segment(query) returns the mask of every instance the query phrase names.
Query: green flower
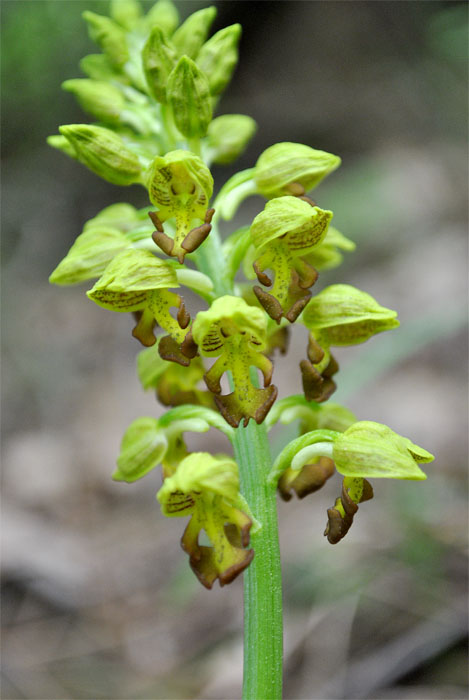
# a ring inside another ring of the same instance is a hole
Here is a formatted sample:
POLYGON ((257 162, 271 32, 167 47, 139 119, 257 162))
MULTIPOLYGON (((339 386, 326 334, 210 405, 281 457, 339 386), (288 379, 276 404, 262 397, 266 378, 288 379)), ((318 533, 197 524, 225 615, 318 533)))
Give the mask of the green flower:
POLYGON ((120 312, 140 312, 139 320, 132 333, 143 345, 150 346, 157 342, 152 329, 156 323, 170 334, 159 341, 159 351, 162 358, 188 365, 192 356, 184 344, 190 319, 182 299, 179 295, 168 290, 179 286, 174 268, 167 263, 157 258, 149 251, 130 249, 116 256, 106 269, 104 273, 87 295, 93 301, 104 308, 120 312), (177 321, 170 314, 171 306, 178 308, 177 321))
POLYGON ((172 517, 191 516, 181 541, 182 547, 189 555, 190 566, 199 580, 209 590, 218 577, 220 587, 230 583, 247 567, 254 557, 254 551, 246 549, 249 544, 249 533, 252 523, 251 518, 240 508, 238 467, 235 461, 224 455, 213 456, 208 453, 201 452, 192 454, 183 459, 172 476, 166 478, 157 496, 161 504, 163 514, 172 517), (202 529, 210 540, 211 546, 200 545, 198 539, 202 529))
POLYGON ((243 417, 245 426, 252 417, 258 424, 264 420, 277 395, 277 388, 270 385, 272 374, 272 363, 262 352, 266 347, 267 320, 263 310, 249 306, 242 298, 225 296, 217 299, 208 310, 197 314, 192 327, 192 334, 202 356, 219 358, 204 376, 208 389, 215 394, 215 401, 221 413, 230 425, 237 427, 243 417), (234 391, 227 395, 221 395, 220 379, 226 371, 231 371, 234 384, 234 391), (264 389, 256 388, 250 381, 250 366, 260 369, 264 377, 264 389))
POLYGON ((211 229, 210 223, 214 210, 207 207, 213 190, 213 179, 209 170, 199 157, 187 151, 178 150, 168 153, 163 157, 157 156, 149 167, 147 185, 151 202, 158 207, 158 213, 150 213, 150 217, 157 229, 153 235, 153 240, 166 254, 177 257, 181 264, 186 254, 195 250, 207 237, 211 229), (176 218, 176 232, 173 240, 164 232, 162 223, 171 218, 176 218), (203 224, 194 228, 190 228, 194 219, 203 220, 203 224))
POLYGON ((254 220, 251 227, 251 239, 256 249, 254 268, 259 281, 266 286, 272 286, 272 280, 263 271, 271 268, 274 272, 275 278, 271 293, 267 293, 258 286, 253 287, 259 301, 271 317, 278 322, 284 316, 291 322, 295 321, 308 303, 311 297, 309 289, 317 279, 317 271, 305 261, 303 256, 308 253, 325 238, 333 212, 323 210, 292 196, 282 196, 268 202, 264 209, 254 220))

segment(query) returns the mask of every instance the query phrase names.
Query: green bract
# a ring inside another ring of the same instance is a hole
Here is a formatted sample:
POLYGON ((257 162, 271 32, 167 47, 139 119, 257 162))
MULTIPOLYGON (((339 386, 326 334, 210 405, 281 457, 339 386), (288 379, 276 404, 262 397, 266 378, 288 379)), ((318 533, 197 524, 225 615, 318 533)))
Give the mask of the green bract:
POLYGON ((166 478, 157 496, 164 514, 171 517, 192 516, 181 540, 183 549, 189 554, 191 567, 202 584, 210 589, 218 577, 221 586, 229 583, 248 566, 254 555, 254 551, 243 549, 249 545, 249 533, 252 523, 251 518, 241 510, 242 504, 238 494, 239 485, 238 468, 235 461, 225 456, 214 456, 202 452, 191 454, 182 460, 173 476, 166 478), (199 545, 199 533, 203 528, 211 543, 211 547, 199 545))
POLYGON ((237 427, 243 417, 245 426, 252 417, 258 423, 262 423, 278 393, 276 387, 270 385, 272 374, 272 363, 262 352, 266 347, 267 318, 261 310, 250 306, 242 299, 230 295, 216 299, 209 310, 197 314, 192 329, 193 338, 203 356, 219 357, 204 377, 209 390, 215 394, 215 401, 221 413, 231 426, 237 427), (231 371, 234 384, 234 392, 222 397, 220 379, 226 371, 231 371), (250 378, 250 366, 260 369, 264 378, 264 389, 254 388, 250 378))
POLYGON ((354 424, 336 438, 333 448, 333 457, 337 470, 346 476, 363 478, 378 477, 420 480, 426 479, 426 475, 418 468, 418 463, 427 463, 433 461, 434 457, 427 451, 414 444, 408 439, 399 435, 384 425, 370 421, 361 421, 354 424))
POLYGON ((106 128, 84 124, 62 126, 59 129, 60 133, 65 136, 75 150, 77 158, 93 172, 109 182, 119 185, 128 185, 141 182, 142 167, 137 156, 125 146, 123 139, 116 133, 106 128))
POLYGON ((286 194, 301 194, 316 187, 322 179, 339 167, 341 160, 338 156, 322 151, 314 149, 302 144, 285 142, 273 145, 264 151, 259 158, 254 169, 253 176, 259 193, 269 199, 286 194), (296 184, 300 188, 295 188, 296 184))
POLYGON ((350 285, 338 284, 327 287, 310 301, 302 316, 302 321, 316 336, 320 344, 336 346, 350 345, 362 343, 377 333, 398 327, 397 312, 383 307, 370 295, 357 289, 350 285))
POLYGON ((210 89, 208 80, 205 74, 189 56, 182 56, 168 77, 166 94, 168 102, 171 108, 174 121, 181 134, 189 139, 200 138, 206 135, 208 127, 212 117, 212 107, 210 99, 210 89))

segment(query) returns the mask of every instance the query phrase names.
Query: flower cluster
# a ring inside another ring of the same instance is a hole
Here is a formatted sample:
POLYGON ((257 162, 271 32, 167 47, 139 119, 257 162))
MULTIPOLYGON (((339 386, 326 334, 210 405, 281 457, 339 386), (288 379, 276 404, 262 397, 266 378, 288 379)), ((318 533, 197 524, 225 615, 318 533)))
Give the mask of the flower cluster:
POLYGON ((316 204, 308 194, 340 165, 340 157, 302 144, 282 142, 265 149, 252 168, 238 172, 224 184, 214 202, 211 163, 228 164, 243 152, 257 128, 252 118, 240 114, 214 116, 221 94, 229 84, 237 62, 241 28, 237 23, 208 36, 217 11, 212 6, 193 13, 181 24, 172 0, 159 0, 145 15, 138 0, 112 0, 110 16, 84 12, 90 35, 102 51, 85 57, 79 65, 87 77, 65 81, 63 88, 75 96, 95 123, 63 125, 48 143, 107 181, 122 186, 139 184, 147 191, 149 206, 139 210, 125 203, 111 205, 87 222, 71 249, 49 278, 53 284, 70 285, 95 280, 87 296, 102 308, 134 316, 132 334, 145 348, 138 357, 138 373, 144 389, 153 389, 161 403, 172 408, 160 418, 137 418, 124 435, 115 480, 133 482, 161 463, 163 484, 157 495, 165 516, 191 516, 181 541, 192 568, 204 587, 229 583, 250 564, 255 552, 249 548, 250 533, 261 527, 240 492, 238 465, 231 456, 188 451, 182 433, 220 429, 230 440, 252 420, 261 426, 300 419, 300 437, 288 445, 276 459, 269 482, 288 501, 294 493, 301 498, 320 489, 336 470, 344 476, 341 494, 328 512, 327 539, 336 544, 348 530, 360 503, 373 497, 368 477, 425 478, 416 463, 430 461, 431 455, 380 424, 359 421, 344 407, 325 403, 336 389, 337 363, 330 348, 353 345, 399 325, 395 312, 380 305, 367 293, 345 284, 334 284, 313 295, 312 289, 321 270, 339 266, 343 251, 353 251, 355 244, 331 225, 333 212, 316 204), (305 327, 305 355, 299 366, 305 396, 293 396, 276 403, 277 389, 272 383, 274 351, 286 352, 288 327, 295 322, 305 327), (222 244, 217 229, 218 220, 230 221, 245 198, 258 194, 267 202, 251 223, 231 233, 222 244), (203 306, 192 319, 179 292, 182 286, 197 294, 203 306), (210 547, 198 543, 201 530, 209 537, 210 547), (234 281, 243 272, 247 282, 234 281))

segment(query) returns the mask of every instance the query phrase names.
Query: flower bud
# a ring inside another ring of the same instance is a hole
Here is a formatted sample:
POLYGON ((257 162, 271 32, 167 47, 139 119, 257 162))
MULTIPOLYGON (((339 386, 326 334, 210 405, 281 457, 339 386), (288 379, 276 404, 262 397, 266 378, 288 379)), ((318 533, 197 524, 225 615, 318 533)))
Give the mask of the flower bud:
POLYGON ((200 49, 206 40, 211 26, 215 18, 217 12, 215 7, 211 6, 200 10, 191 14, 179 28, 175 32, 173 36, 173 42, 179 54, 195 59, 200 49))
POLYGON ((143 49, 142 54, 143 67, 149 90, 153 97, 158 101, 164 103, 166 102, 166 87, 168 78, 176 63, 177 58, 177 54, 175 50, 170 44, 166 37, 164 32, 159 26, 155 26, 152 31, 143 49))
POLYGON ((254 169, 254 178, 259 193, 269 199, 287 194, 296 194, 296 191, 292 191, 291 186, 296 184, 300 187, 299 194, 301 190, 308 191, 316 187, 323 178, 339 167, 341 160, 338 156, 322 151, 314 149, 302 144, 285 142, 275 144, 264 151, 259 158, 254 169))
POLYGON ((177 9, 172 0, 158 0, 148 12, 145 17, 144 22, 148 29, 152 29, 156 26, 160 27, 165 32, 167 36, 171 36, 179 23, 179 14, 177 9))
POLYGON ((141 5, 137 0, 111 0, 110 13, 113 20, 126 29, 129 30, 133 29, 138 23, 143 13, 141 5))
POLYGON ((114 68, 105 54, 99 53, 101 54, 89 54, 81 59, 79 64, 82 71, 90 78, 94 80, 107 81, 118 81, 124 83, 128 83, 128 80, 124 74, 114 68))
POLYGON ((303 314, 302 321, 318 340, 320 345, 331 346, 345 346, 357 344, 364 342, 377 333, 398 327, 397 312, 383 307, 370 295, 350 285, 337 284, 327 287, 310 301, 303 314))
POLYGON ((128 59, 129 55, 128 51, 125 31, 117 24, 109 18, 89 11, 85 11, 82 16, 88 24, 89 37, 97 44, 98 44, 109 59, 112 65, 118 68, 122 67, 128 59))
POLYGON ((125 146, 123 139, 116 133, 106 128, 85 124, 65 125, 59 128, 60 133, 67 138, 74 148, 80 161, 96 174, 112 184, 127 185, 140 182, 141 166, 137 156, 125 146))
POLYGON ((59 134, 47 137, 47 143, 52 147, 58 150, 72 158, 78 161, 78 157, 75 149, 70 141, 64 136, 59 134))
POLYGON ((212 109, 209 85, 206 75, 197 67, 194 61, 186 56, 182 56, 169 76, 167 84, 167 99, 171 107, 175 123, 181 134, 187 138, 200 138, 205 136, 212 117, 212 109))
POLYGON ((208 136, 207 144, 212 152, 212 161, 219 164, 228 164, 235 160, 244 150, 256 131, 257 127, 256 122, 250 117, 246 115, 223 115, 213 120, 208 127, 207 138, 208 136))
POLYGON ((209 83, 211 95, 217 95, 223 91, 229 83, 238 61, 238 45, 242 29, 240 24, 234 24, 219 31, 204 44, 197 55, 197 64, 200 68, 207 76, 209 83))
POLYGON ((74 94, 85 112, 95 117, 100 121, 111 124, 117 124, 121 113, 125 106, 125 100, 120 90, 109 83, 104 81, 85 79, 74 79, 65 81, 62 85, 63 89, 74 94))

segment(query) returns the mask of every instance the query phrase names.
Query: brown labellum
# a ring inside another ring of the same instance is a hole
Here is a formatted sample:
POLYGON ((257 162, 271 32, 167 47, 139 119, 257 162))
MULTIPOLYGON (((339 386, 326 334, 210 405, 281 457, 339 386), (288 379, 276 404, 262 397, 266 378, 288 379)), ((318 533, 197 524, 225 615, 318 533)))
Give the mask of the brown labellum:
POLYGON ((335 472, 334 462, 329 457, 321 457, 317 463, 304 465, 299 473, 292 479, 288 469, 281 477, 278 484, 278 488, 281 496, 284 500, 289 501, 292 495, 292 490, 296 493, 297 497, 301 499, 310 494, 318 491, 335 472))
POLYGON ((263 389, 255 389, 255 401, 250 402, 249 407, 242 405, 234 392, 223 396, 216 394, 214 398, 218 409, 225 419, 232 427, 237 428, 243 418, 244 420, 243 424, 245 428, 252 417, 258 424, 262 423, 276 399, 278 391, 276 386, 271 385, 263 389))
POLYGON ((272 319, 279 323, 283 315, 283 311, 282 307, 280 303, 275 297, 261 289, 258 285, 253 286, 253 290, 258 300, 264 309, 272 319))

